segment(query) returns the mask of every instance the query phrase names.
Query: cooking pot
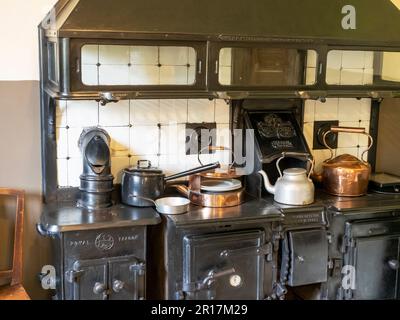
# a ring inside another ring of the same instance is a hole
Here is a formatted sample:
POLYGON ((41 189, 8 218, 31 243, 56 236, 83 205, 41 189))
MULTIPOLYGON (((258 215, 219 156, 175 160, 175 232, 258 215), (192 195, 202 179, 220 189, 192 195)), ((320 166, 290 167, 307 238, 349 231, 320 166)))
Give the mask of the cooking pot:
POLYGON ((315 175, 314 179, 322 183, 325 191, 330 194, 340 196, 346 196, 353 197, 365 195, 368 190, 369 179, 371 171, 371 167, 369 163, 363 160, 364 156, 371 148, 373 144, 373 139, 365 130, 365 128, 343 127, 333 127, 323 135, 323 142, 325 147, 329 149, 331 153, 331 157, 323 162, 322 167, 322 173, 315 175), (330 132, 337 133, 347 133, 362 134, 368 136, 369 140, 369 146, 363 153, 360 161, 357 157, 347 154, 341 155, 333 159, 333 149, 329 147, 326 141, 326 137, 330 132))
POLYGON ((259 173, 263 178, 265 187, 268 192, 274 195, 274 200, 278 203, 287 205, 300 206, 312 204, 314 201, 315 187, 310 177, 313 171, 314 163, 308 154, 286 152, 288 153, 282 153, 282 157, 275 163, 280 176, 274 185, 271 184, 268 176, 264 170, 259 171, 259 173), (300 156, 306 156, 311 165, 310 171, 307 176, 307 170, 303 168, 291 168, 287 169, 282 172, 280 166, 280 162, 286 157, 298 157, 300 156))
POLYGON ((162 170, 152 167, 151 161, 145 160, 140 160, 135 168, 124 169, 122 176, 121 197, 122 203, 132 206, 141 207, 150 207, 155 204, 145 198, 154 200, 162 196, 165 190, 166 182, 199 173, 215 169, 220 167, 219 162, 206 165, 189 170, 167 177, 166 177, 162 170))

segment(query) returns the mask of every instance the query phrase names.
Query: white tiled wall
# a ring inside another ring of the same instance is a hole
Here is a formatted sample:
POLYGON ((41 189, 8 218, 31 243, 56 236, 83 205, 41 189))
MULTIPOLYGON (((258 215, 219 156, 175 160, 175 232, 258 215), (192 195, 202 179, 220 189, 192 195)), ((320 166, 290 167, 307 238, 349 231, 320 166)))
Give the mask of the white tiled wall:
MULTIPOLYGON (((78 147, 78 139, 84 127, 93 126, 101 126, 111 135, 112 172, 116 178, 115 182, 120 182, 122 169, 136 164, 139 159, 149 159, 153 165, 159 167, 169 174, 198 166, 197 156, 186 156, 185 145, 185 123, 217 122, 217 143, 222 143, 226 146, 230 146, 229 133, 229 105, 223 100, 214 100, 214 101, 198 99, 199 100, 126 100, 101 106, 98 102, 86 101, 78 101, 58 102, 56 113, 57 135, 58 180, 61 187, 74 187, 79 185, 79 177, 82 172, 82 161, 80 151, 78 147)), ((214 155, 202 155, 203 162, 220 161, 225 164, 229 164, 229 152, 218 152, 214 155)))
POLYGON ((363 85, 372 84, 374 72, 373 68, 374 52, 352 51, 343 51, 335 50, 328 53, 327 74, 327 83, 333 85, 363 85))
POLYGON ((82 49, 82 80, 84 84, 91 85, 170 85, 189 85, 195 83, 196 55, 194 48, 184 47, 133 46, 111 45, 85 45, 82 49))
MULTIPOLYGON (((312 100, 306 100, 304 114, 304 134, 311 149, 313 145, 314 121, 333 121, 338 120, 340 126, 349 127, 364 127, 368 133, 370 129, 371 99, 354 99, 330 98, 324 103, 312 100)), ((331 84, 363 84, 372 83, 373 54, 369 52, 337 51, 332 51, 328 59, 327 81, 331 84)), ((338 139, 338 148, 334 151, 334 156, 345 154, 351 154, 360 158, 368 145, 368 138, 362 135, 341 133, 338 139)), ((321 163, 331 156, 329 150, 312 150, 316 163, 316 167, 317 173, 321 168, 321 163)))

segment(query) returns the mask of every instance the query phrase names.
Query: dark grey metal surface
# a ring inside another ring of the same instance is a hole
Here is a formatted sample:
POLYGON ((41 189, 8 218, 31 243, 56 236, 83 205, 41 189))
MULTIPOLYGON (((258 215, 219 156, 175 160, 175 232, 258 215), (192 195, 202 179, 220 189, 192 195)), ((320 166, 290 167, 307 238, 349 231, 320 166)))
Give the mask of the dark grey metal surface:
POLYGON ((217 2, 209 0, 199 2, 195 0, 171 0, 167 2, 156 0, 143 1, 120 0, 111 1, 105 0, 84 0, 72 1, 60 1, 56 8, 56 16, 59 20, 59 27, 54 26, 55 31, 59 32, 61 36, 71 37, 83 32, 88 35, 93 32, 100 33, 104 36, 115 38, 127 38, 132 34, 143 33, 193 35, 206 38, 212 36, 216 37, 221 35, 247 38, 256 37, 300 37, 304 39, 321 39, 358 40, 382 42, 400 42, 398 32, 400 28, 400 11, 388 0, 354 0, 350 3, 356 7, 357 15, 357 30, 344 30, 341 25, 343 16, 342 8, 349 3, 345 1, 316 0, 304 0, 300 2, 295 0, 268 1, 256 0, 245 2, 238 0, 221 0, 217 2))
POLYGON ((73 231, 111 228, 135 226, 155 225, 161 222, 161 218, 155 210, 151 208, 137 208, 120 205, 116 205, 110 208, 100 210, 92 211, 76 207, 73 202, 62 206, 54 205, 46 205, 41 216, 40 225, 44 233, 48 233, 52 234, 73 231))

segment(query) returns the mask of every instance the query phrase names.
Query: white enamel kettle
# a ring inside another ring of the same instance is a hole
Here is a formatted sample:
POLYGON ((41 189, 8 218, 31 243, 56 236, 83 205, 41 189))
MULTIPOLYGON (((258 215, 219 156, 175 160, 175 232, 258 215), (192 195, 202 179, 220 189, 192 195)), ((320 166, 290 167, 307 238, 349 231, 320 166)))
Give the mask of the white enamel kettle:
POLYGON ((288 153, 282 153, 282 156, 276 163, 277 168, 280 175, 275 185, 272 185, 265 171, 261 170, 259 173, 263 178, 265 187, 268 192, 274 195, 274 200, 281 204, 298 206, 302 206, 311 204, 314 202, 315 190, 314 184, 310 178, 314 168, 314 163, 308 154, 298 153, 288 153), (280 166, 280 162, 287 157, 293 157, 297 158, 301 156, 307 156, 307 160, 311 163, 310 171, 307 176, 307 170, 303 168, 292 168, 284 170, 283 175, 280 166))

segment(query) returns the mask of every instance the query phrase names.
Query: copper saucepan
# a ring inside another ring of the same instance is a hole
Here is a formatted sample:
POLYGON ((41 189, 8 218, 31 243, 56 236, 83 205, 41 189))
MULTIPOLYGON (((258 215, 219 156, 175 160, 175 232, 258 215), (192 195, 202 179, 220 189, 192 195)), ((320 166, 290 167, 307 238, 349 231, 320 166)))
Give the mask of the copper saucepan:
POLYGON ((323 162, 322 167, 322 173, 314 175, 315 180, 323 183, 324 190, 328 193, 333 195, 353 197, 365 195, 368 190, 369 179, 371 171, 371 167, 369 163, 363 159, 365 155, 371 148, 373 144, 373 138, 366 132, 365 128, 343 127, 337 127, 335 126, 325 133, 323 137, 324 146, 329 149, 331 153, 331 157, 323 162), (333 159, 333 149, 327 144, 326 139, 327 135, 332 132, 335 133, 349 133, 366 135, 369 139, 369 147, 362 153, 361 160, 354 156, 347 154, 343 154, 333 159))

